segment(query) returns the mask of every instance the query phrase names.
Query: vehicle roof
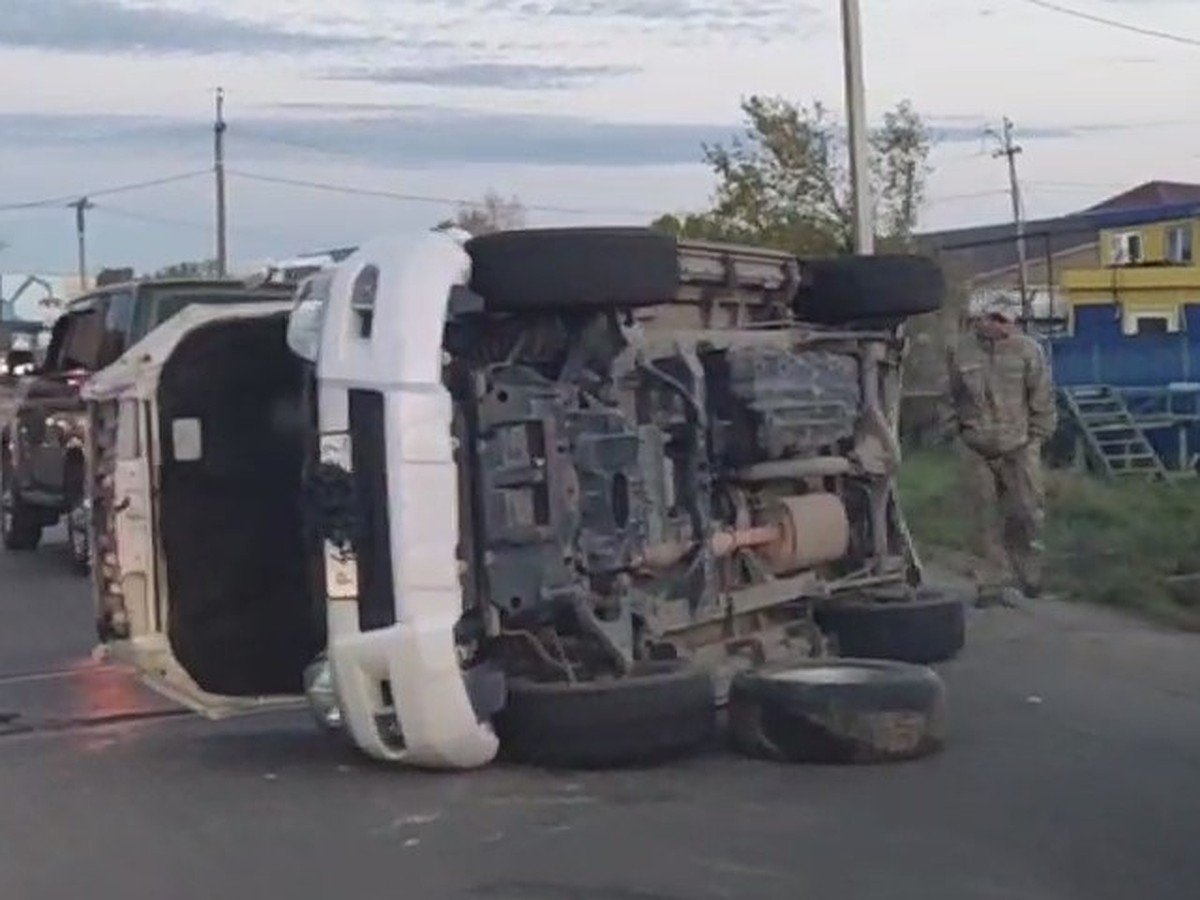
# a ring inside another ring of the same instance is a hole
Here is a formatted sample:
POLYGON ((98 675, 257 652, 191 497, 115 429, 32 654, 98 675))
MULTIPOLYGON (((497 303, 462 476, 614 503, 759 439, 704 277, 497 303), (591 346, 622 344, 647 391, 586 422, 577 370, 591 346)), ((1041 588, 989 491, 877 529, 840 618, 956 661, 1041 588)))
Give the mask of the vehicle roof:
POLYGON ((290 286, 271 282, 233 278, 221 279, 212 279, 180 277, 178 278, 145 278, 111 284, 90 291, 68 302, 67 309, 83 305, 99 297, 117 290, 130 289, 140 292, 150 289, 163 288, 208 288, 223 293, 290 294, 290 286))

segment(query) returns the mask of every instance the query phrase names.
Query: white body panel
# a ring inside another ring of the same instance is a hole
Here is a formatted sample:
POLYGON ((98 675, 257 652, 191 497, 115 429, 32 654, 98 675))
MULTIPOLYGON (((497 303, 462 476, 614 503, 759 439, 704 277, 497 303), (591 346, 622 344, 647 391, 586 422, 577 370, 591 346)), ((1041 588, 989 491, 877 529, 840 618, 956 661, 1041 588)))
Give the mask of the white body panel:
POLYGON ((434 768, 470 768, 492 761, 499 745, 489 724, 478 720, 464 683, 453 631, 464 607, 458 565, 457 479, 451 437, 451 399, 441 380, 443 329, 450 290, 468 279, 470 261, 453 234, 430 232, 418 239, 384 238, 368 243, 335 270, 324 317, 318 358, 319 424, 323 457, 349 467, 348 390, 359 388, 380 391, 384 397, 387 487, 396 624, 364 633, 359 629, 352 578, 341 564, 326 573, 330 583, 328 656, 345 726, 359 747, 376 758, 434 768), (369 264, 379 268, 378 289, 371 336, 360 338, 350 298, 356 277, 369 264), (379 717, 393 712, 404 738, 402 746, 388 737, 379 717), (389 681, 394 709, 385 708, 380 684, 389 681))

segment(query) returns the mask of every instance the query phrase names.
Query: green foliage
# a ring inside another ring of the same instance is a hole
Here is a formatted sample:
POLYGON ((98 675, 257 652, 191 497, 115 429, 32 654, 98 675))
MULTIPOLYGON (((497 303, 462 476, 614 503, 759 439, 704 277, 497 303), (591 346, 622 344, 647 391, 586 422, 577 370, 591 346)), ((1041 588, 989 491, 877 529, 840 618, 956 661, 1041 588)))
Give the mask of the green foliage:
MULTIPOLYGON (((1200 627, 1200 576, 1200 547, 1200 480, 1153 484, 1142 480, 1106 481, 1075 473, 1056 471, 1049 476, 1046 542, 1046 588, 1067 598, 1132 610, 1183 626, 1200 627)), ((921 547, 969 552, 970 522, 961 490, 959 464, 952 453, 926 452, 907 456, 900 472, 900 492, 909 524, 921 547)))
MULTIPOLYGON (((747 123, 746 131, 727 145, 704 146, 704 158, 718 179, 711 210, 701 214, 661 217, 652 225, 680 236, 754 243, 808 256, 831 255, 853 249, 853 208, 845 131, 819 102, 807 107, 776 97, 752 96, 741 104, 747 123)), ((881 249, 906 247, 915 228, 929 172, 930 137, 924 123, 911 105, 905 101, 884 116, 883 124, 871 134, 870 176, 881 249)))

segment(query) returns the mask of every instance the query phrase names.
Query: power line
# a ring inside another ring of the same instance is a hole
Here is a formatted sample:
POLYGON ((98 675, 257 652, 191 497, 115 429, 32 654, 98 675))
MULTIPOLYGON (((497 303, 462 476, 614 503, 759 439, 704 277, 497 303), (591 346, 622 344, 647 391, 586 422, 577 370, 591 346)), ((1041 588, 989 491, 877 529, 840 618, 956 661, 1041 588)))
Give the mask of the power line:
MULTIPOLYGON (((109 203, 95 204, 95 211, 104 214, 138 222, 211 232, 213 224, 197 219, 185 219, 161 216, 114 206, 109 203)), ((292 240, 296 235, 253 227, 238 226, 236 230, 239 234, 255 235, 274 240, 292 240)))
MULTIPOLYGON (((407 202, 427 203, 448 206, 469 206, 479 201, 442 196, 411 194, 275 176, 262 175, 244 171, 229 169, 226 174, 249 180, 312 189, 341 194, 383 198, 407 202)), ((523 208, 531 211, 577 215, 598 215, 602 214, 653 217, 660 215, 661 211, 564 207, 522 203, 523 208)))
MULTIPOLYGON (((239 170, 227 170, 227 174, 254 181, 320 190, 334 193, 390 199, 406 202, 417 202, 456 206, 471 205, 479 201, 441 196, 418 195, 305 180, 257 174, 239 170)), ((534 204, 523 204, 527 210, 564 214, 587 215, 619 214, 652 218, 662 214, 662 210, 582 208, 550 206, 534 204)), ((933 203, 980 198, 1007 194, 1008 190, 990 190, 941 196, 929 198, 927 202, 933 203)))
POLYGON ((211 170, 205 169, 149 180, 54 197, 20 203, 0 205, 0 212, 35 209, 45 207, 54 207, 77 201, 84 192, 90 198, 105 196, 150 188, 195 178, 202 175, 207 176, 211 174, 211 170))
POLYGON ((946 195, 931 197, 925 201, 929 204, 935 204, 960 200, 977 199, 996 196, 1008 195, 1010 190, 1004 189, 994 189, 982 191, 946 195))
POLYGON ((1136 25, 1060 5, 1046 0, 1024 0, 1029 4, 1065 15, 1123 30, 1130 32, 1192 46, 1200 47, 1200 38, 1196 38, 1136 25))

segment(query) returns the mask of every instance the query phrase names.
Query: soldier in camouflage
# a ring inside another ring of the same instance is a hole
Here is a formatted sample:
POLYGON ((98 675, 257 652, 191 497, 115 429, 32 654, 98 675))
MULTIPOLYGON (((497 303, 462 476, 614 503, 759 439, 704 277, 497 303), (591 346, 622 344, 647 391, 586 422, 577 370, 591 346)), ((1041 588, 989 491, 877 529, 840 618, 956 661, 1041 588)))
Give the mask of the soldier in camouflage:
POLYGON ((980 605, 1012 602, 1018 591, 1031 599, 1041 591, 1041 543, 1044 514, 1044 474, 1040 448, 1053 433, 1058 423, 1049 363, 1037 342, 1017 329, 1015 311, 1003 298, 986 302, 974 312, 972 327, 955 339, 948 352, 948 370, 953 419, 965 461, 966 485, 980 567, 976 573, 980 605))

